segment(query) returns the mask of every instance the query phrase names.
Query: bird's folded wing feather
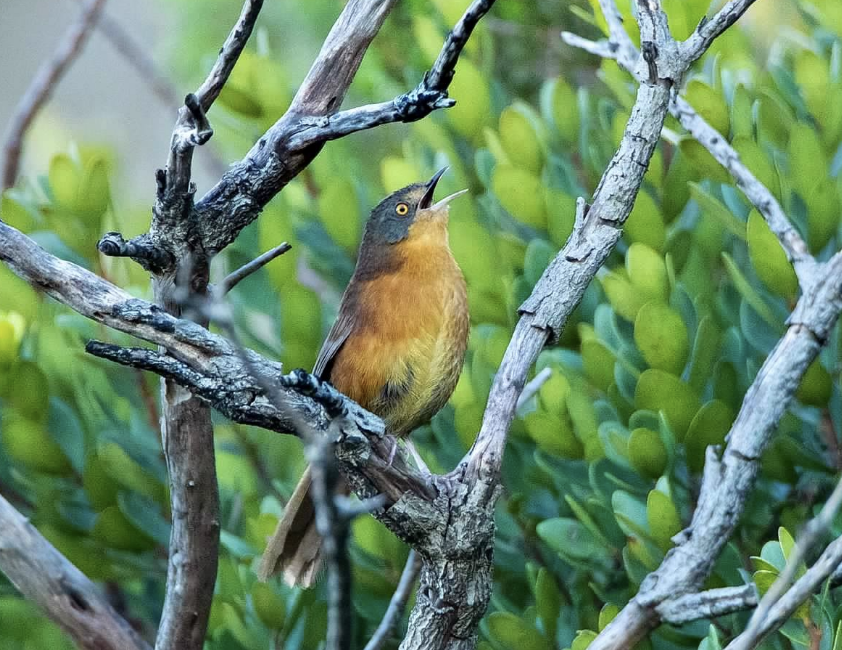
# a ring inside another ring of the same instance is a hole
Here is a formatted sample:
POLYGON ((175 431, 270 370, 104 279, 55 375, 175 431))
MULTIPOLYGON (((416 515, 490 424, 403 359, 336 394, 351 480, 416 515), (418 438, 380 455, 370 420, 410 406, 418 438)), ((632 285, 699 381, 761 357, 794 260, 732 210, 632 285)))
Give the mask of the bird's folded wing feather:
POLYGON ((355 320, 350 310, 346 308, 346 300, 343 300, 338 316, 330 330, 317 358, 314 369, 314 374, 321 379, 329 379, 329 368, 333 359, 352 332, 355 325, 355 320))

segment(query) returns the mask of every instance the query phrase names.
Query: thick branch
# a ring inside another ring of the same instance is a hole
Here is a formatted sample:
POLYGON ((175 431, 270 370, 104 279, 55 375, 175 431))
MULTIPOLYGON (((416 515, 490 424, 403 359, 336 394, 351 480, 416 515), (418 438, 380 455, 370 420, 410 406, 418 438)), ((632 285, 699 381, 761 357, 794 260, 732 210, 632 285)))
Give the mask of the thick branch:
POLYGON ((109 604, 93 583, 51 545, 29 522, 0 495, 0 569, 21 593, 36 604, 73 639, 79 648, 86 650, 151 650, 149 646, 109 604))
POLYGON ((195 205, 196 221, 204 227, 203 240, 206 250, 214 254, 232 242, 242 228, 255 219, 266 204, 307 165, 323 143, 362 130, 393 122, 406 122, 421 119, 434 110, 452 105, 453 101, 447 98, 447 90, 463 47, 478 21, 490 8, 494 0, 474 0, 447 38, 434 66, 415 89, 391 101, 341 111, 337 111, 366 49, 396 0, 350 0, 336 23, 287 113, 260 139, 243 161, 232 166, 231 170, 195 205))
POLYGON ((585 290, 619 239, 622 227, 631 210, 659 137, 667 111, 669 92, 668 82, 641 86, 621 143, 601 180, 589 209, 582 204, 576 228, 565 246, 551 263, 520 310, 522 315, 495 378, 490 394, 481 429, 469 455, 469 464, 474 467, 487 462, 499 469, 506 442, 508 429, 529 370, 547 340, 559 335, 567 319, 581 299, 585 290))
POLYGON ((696 592, 710 573, 717 557, 734 530, 755 482, 760 459, 810 363, 815 359, 838 317, 842 304, 839 293, 842 288, 842 256, 836 255, 822 270, 808 294, 802 296, 787 332, 767 358, 746 394, 740 411, 728 435, 728 444, 721 459, 714 448, 708 448, 700 497, 690 526, 674 538, 676 546, 670 550, 660 567, 643 581, 639 592, 593 642, 592 650, 629 649, 651 628, 658 624, 658 606, 677 597, 696 592))
POLYGON ((51 59, 42 64, 24 95, 19 102, 11 119, 3 148, 2 189, 12 187, 17 179, 24 136, 30 125, 46 102, 61 79, 82 50, 95 25, 104 5, 104 0, 88 0, 82 9, 79 18, 68 30, 60 42, 51 59))

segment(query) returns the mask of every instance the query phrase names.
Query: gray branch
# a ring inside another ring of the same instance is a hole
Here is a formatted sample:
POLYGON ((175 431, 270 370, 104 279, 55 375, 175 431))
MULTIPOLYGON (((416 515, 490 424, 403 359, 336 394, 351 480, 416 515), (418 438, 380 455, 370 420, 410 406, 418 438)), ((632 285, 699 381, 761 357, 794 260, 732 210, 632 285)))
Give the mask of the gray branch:
POLYGON ((81 52, 90 35, 103 8, 105 0, 88 0, 83 7, 77 21, 70 27, 61 40, 52 57, 42 64, 16 108, 9 125, 2 151, 2 190, 13 186, 17 179, 24 136, 40 110, 49 99, 58 83, 81 52))
POLYGON ((834 571, 842 560, 842 543, 838 546, 830 545, 816 564, 788 591, 789 586, 807 555, 819 539, 827 533, 842 503, 842 480, 840 480, 819 514, 807 524, 789 555, 784 569, 763 597, 753 614, 746 629, 727 646, 727 650, 749 650, 759 645, 763 638, 783 624, 801 603, 817 591, 821 585, 834 571))
POLYGON ((716 38, 735 23, 749 7, 753 4, 755 0, 730 0, 710 19, 704 18, 690 37, 681 44, 682 55, 690 64, 700 58, 716 38))
POLYGON ((710 152, 717 161, 731 174, 737 185, 765 219, 770 228, 779 240, 802 285, 809 281, 810 275, 814 270, 815 262, 806 243, 791 224, 779 203, 769 189, 765 187, 741 161, 739 155, 723 136, 702 118, 684 98, 676 96, 670 107, 671 112, 691 135, 710 152))
MULTIPOLYGON (((732 175, 736 184, 765 219, 770 228, 779 240, 802 285, 809 281, 814 272, 815 262, 806 243, 791 224, 780 204, 774 196, 741 161, 739 155, 724 136, 719 133, 696 112, 684 98, 676 95, 671 98, 669 111, 699 143, 732 175)), ((571 45, 605 58, 616 60, 625 70, 641 80, 637 65, 639 54, 623 29, 621 34, 612 32, 608 40, 592 41, 567 32, 562 33, 563 40, 571 45)), ((753 1, 730 2, 717 16, 725 12, 731 18, 739 8, 744 11, 753 1)), ((612 5, 614 0, 602 0, 612 5)))
POLYGON ((757 605, 758 599, 756 587, 752 584, 739 587, 729 587, 713 589, 697 593, 687 594, 662 603, 656 607, 657 613, 662 621, 675 625, 679 625, 696 620, 716 617, 752 608, 757 605))
MULTIPOLYGON (((589 207, 581 200, 577 209, 576 228, 567 243, 547 268, 528 299, 520 308, 521 316, 493 383, 480 432, 466 460, 471 472, 486 464, 495 475, 499 471, 510 425, 529 370, 547 341, 558 337, 567 319, 581 299, 585 290, 620 238, 625 221, 630 213, 661 132, 668 108, 671 81, 656 74, 656 80, 641 85, 620 145, 600 181, 589 207)), ((647 62, 657 69, 661 66, 660 53, 670 50, 658 43, 647 62)), ((648 25, 655 38, 663 39, 664 35, 655 29, 653 19, 644 13, 643 24, 648 25)))
MULTIPOLYGON (((670 103, 670 110, 733 175, 738 184, 767 220, 795 266, 803 294, 789 320, 789 329, 764 363, 746 395, 740 412, 729 434, 727 447, 721 459, 714 448, 708 448, 701 492, 691 525, 674 539, 675 544, 659 568, 645 579, 638 593, 592 643, 591 650, 630 648, 661 620, 660 615, 678 600, 694 597, 713 567, 714 561, 736 526, 755 481, 759 459, 810 363, 815 359, 836 321, 842 306, 839 293, 842 288, 842 257, 838 254, 824 265, 816 263, 772 195, 744 166, 726 140, 702 120, 683 99, 678 98, 670 103)), ((628 36, 618 20, 609 20, 609 41, 591 42, 569 34, 562 35, 566 41, 589 51, 615 59, 639 80, 643 78, 635 48, 628 46, 628 36)), ((729 2, 710 22, 710 28, 701 25, 695 36, 679 46, 678 51, 686 67, 698 58, 711 41, 747 9, 751 2, 729 2)), ((616 10, 613 0, 602 0, 604 8, 616 10)))
POLYGON ((72 638, 79 648, 86 650, 152 650, 149 646, 112 607, 94 584, 47 541, 29 521, 0 496, 0 569, 17 589, 39 607, 72 638))
POLYGON ((415 550, 411 550, 400 578, 398 586, 392 597, 385 613, 373 636, 365 646, 364 650, 380 650, 389 639, 398 621, 403 614, 422 565, 421 559, 415 550))

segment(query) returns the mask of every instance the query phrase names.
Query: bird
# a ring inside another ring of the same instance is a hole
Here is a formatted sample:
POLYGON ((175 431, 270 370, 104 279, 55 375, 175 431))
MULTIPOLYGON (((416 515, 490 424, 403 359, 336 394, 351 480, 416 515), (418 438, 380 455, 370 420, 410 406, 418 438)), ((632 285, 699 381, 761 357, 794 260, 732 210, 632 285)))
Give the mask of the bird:
MULTIPOLYGON (((459 191, 433 203, 434 189, 447 167, 438 171, 428 182, 411 184, 388 195, 372 211, 366 222, 353 275, 341 299, 338 313, 317 358, 313 374, 382 419, 389 433, 401 439, 431 419, 446 403, 457 384, 466 352, 470 327, 466 284, 462 272, 450 249, 448 235, 449 203, 468 190, 459 191)), ((279 572, 290 586, 310 587, 315 583, 320 567, 321 540, 316 529, 314 504, 309 494, 311 479, 309 466, 296 487, 261 559, 257 575, 264 582, 279 572)))

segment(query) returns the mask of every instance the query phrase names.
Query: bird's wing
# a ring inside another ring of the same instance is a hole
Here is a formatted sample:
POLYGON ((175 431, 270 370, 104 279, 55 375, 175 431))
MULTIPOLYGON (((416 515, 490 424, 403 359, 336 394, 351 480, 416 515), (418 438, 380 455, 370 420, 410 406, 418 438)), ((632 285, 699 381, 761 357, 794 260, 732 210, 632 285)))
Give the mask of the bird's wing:
POLYGON ((330 330, 317 358, 314 369, 314 374, 318 377, 324 379, 329 379, 329 367, 335 356, 354 329, 355 321, 350 309, 345 308, 345 302, 344 299, 336 320, 330 330))

